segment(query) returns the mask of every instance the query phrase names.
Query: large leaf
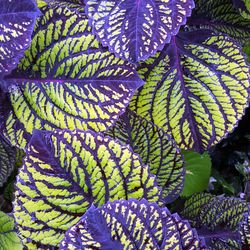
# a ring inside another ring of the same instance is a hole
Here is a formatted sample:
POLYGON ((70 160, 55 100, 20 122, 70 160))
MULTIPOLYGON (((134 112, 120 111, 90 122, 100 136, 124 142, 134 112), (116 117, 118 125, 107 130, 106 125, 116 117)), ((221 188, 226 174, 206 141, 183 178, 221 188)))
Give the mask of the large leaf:
POLYGON ((12 0, 0 0, 0 64, 0 80, 5 75, 10 73, 17 65, 20 58, 24 55, 24 51, 28 48, 31 42, 31 36, 37 16, 39 15, 39 11, 34 0, 10 1, 12 0))
POLYGON ((145 198, 151 201, 160 201, 161 189, 157 186, 156 177, 150 174, 148 166, 144 165, 138 155, 133 153, 130 147, 121 145, 119 142, 94 132, 77 130, 73 131, 67 130, 57 130, 53 132, 45 131, 35 131, 33 136, 26 151, 26 156, 22 167, 17 178, 16 187, 16 195, 14 205, 14 215, 21 235, 27 241, 27 245, 35 243, 43 245, 45 248, 51 246, 58 246, 68 228, 76 223, 92 203, 98 206, 110 201, 121 199, 136 198, 138 199, 145 198))
POLYGON ((245 200, 238 199, 233 197, 213 196, 209 194, 197 194, 192 197, 186 201, 183 213, 184 217, 190 220, 192 226, 196 227, 199 235, 204 237, 208 246, 211 247, 208 249, 232 249, 236 249, 240 250, 249 248, 243 248, 243 246, 247 244, 248 231, 248 227, 246 224, 250 206, 245 200))
POLYGON ((178 148, 173 140, 161 129, 139 116, 135 113, 129 110, 123 114, 114 126, 106 134, 118 139, 125 144, 129 144, 135 153, 137 153, 141 156, 143 163, 148 164, 150 168, 150 172, 156 175, 158 184, 163 188, 163 196, 166 202, 171 202, 178 197, 183 188, 185 170, 184 169, 183 158, 178 148))
POLYGON ((16 152, 15 148, 11 146, 6 142, 2 136, 0 136, 0 187, 4 186, 3 185, 7 180, 14 168, 16 157, 16 152))
POLYGON ((23 248, 20 240, 17 234, 14 230, 14 219, 9 216, 3 212, 1 210, 0 212, 0 249, 3 250, 22 250, 23 248))
POLYGON ((143 117, 151 121, 171 134, 177 143, 182 148, 202 152, 213 145, 217 143, 230 132, 231 132, 241 118, 248 104, 250 76, 248 65, 237 43, 224 35, 217 35, 208 30, 201 31, 184 32, 173 38, 170 44, 165 47, 162 52, 158 53, 139 66, 139 74, 145 79, 146 83, 137 93, 132 99, 130 107, 143 117))
POLYGON ((44 15, 39 18, 36 25, 32 42, 30 49, 26 51, 25 56, 21 61, 17 71, 6 79, 3 91, 7 91, 12 107, 4 112, 5 122, 2 126, 5 135, 13 145, 24 148, 29 140, 34 129, 41 129, 52 130, 56 128, 66 128, 73 129, 78 128, 83 130, 90 129, 97 131, 104 131, 114 123, 118 116, 124 112, 134 91, 143 83, 132 65, 116 58, 99 44, 92 33, 85 15, 81 6, 76 4, 71 9, 72 3, 61 1, 51 1, 49 5, 43 7, 42 11, 44 15))
POLYGON ((140 201, 131 199, 127 201, 125 200, 110 202, 97 209, 93 206, 91 207, 77 224, 68 230, 64 239, 61 244, 60 250, 73 249, 113 249, 117 250, 126 249, 166 249, 170 250, 179 249, 206 249, 202 239, 199 239, 195 230, 190 227, 188 221, 184 221, 176 214, 171 214, 167 208, 160 208, 156 203, 149 203, 145 200, 140 201))
POLYGON ((186 17, 191 15, 191 11, 194 6, 193 0, 167 0, 145 0, 141 1, 129 0, 122 0, 118 1, 114 0, 86 0, 86 11, 93 29, 93 31, 104 46, 108 46, 110 51, 115 53, 119 57, 132 62, 136 62, 147 59, 151 55, 155 54, 159 50, 163 48, 165 43, 170 41, 172 35, 176 35, 178 33, 180 26, 186 23, 186 17))
MULTIPOLYGON (((192 17, 188 20, 188 24, 193 28, 196 26, 200 28, 204 28, 211 29, 215 31, 225 33, 238 40, 243 43, 250 39, 250 21, 241 16, 233 4, 233 0, 196 0, 196 5, 192 17)), ((239 2, 243 0, 235 0, 239 2)))
POLYGON ((184 187, 182 194, 182 196, 191 196, 192 194, 204 191, 208 186, 211 169, 211 160, 209 154, 206 152, 202 154, 202 155, 196 152, 190 151, 183 151, 181 152, 184 154, 186 173, 184 187))

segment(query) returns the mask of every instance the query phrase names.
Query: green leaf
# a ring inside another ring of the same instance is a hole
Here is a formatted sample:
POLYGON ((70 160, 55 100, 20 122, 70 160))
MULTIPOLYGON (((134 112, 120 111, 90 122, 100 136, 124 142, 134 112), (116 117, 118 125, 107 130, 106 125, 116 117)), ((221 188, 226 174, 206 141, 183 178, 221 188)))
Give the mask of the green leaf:
POLYGON ((3 250, 22 250, 23 248, 20 240, 16 232, 14 232, 14 219, 6 214, 4 212, 0 211, 0 249, 3 250))
POLYGON ((204 191, 207 187, 208 186, 211 169, 211 159, 208 153, 206 152, 202 154, 197 153, 197 152, 190 151, 182 151, 186 165, 186 173, 183 191, 181 195, 184 196, 191 196, 192 194, 204 191))
POLYGON ((25 241, 24 245, 41 244, 45 249, 55 246, 59 246, 60 242, 64 236, 65 231, 78 222, 80 218, 91 205, 99 206, 109 201, 132 198, 139 199, 144 198, 151 201, 161 202, 161 189, 157 184, 155 176, 150 173, 148 166, 143 164, 139 155, 134 153, 128 145, 124 146, 118 141, 91 131, 71 130, 40 131, 36 130, 33 134, 32 138, 27 149, 23 164, 17 177, 15 198, 14 205, 14 215, 18 228, 20 234, 25 241))
POLYGON ((242 117, 248 104, 249 96, 250 74, 249 66, 244 57, 241 46, 234 40, 223 34, 218 35, 208 30, 198 30, 200 31, 182 32, 172 39, 170 44, 165 46, 165 48, 154 56, 148 59, 139 66, 138 71, 142 78, 146 81, 145 85, 136 92, 130 103, 130 108, 144 118, 154 123, 168 133, 170 133, 177 143, 180 148, 199 152, 203 152, 220 141, 237 126, 238 122, 242 117))
POLYGON ((178 147, 172 138, 161 129, 152 123, 141 117, 134 112, 127 109, 127 112, 120 117, 115 126, 110 129, 106 134, 118 139, 125 144, 129 144, 132 148, 134 152, 139 154, 142 159, 143 163, 148 164, 150 168, 150 172, 156 175, 158 184, 163 188, 163 197, 167 203, 169 203, 176 199, 180 194, 183 188, 185 173, 183 157, 178 147))
MULTIPOLYGON (((4 80, 1 92, 6 93, 12 107, 3 109, 4 120, 0 122, 5 136, 12 144, 20 148, 24 148, 30 140, 33 129, 51 130, 68 128, 72 130, 77 129, 85 130, 89 129, 99 132, 107 131, 125 110, 135 90, 143 84, 136 71, 135 67, 129 63, 117 58, 99 44, 92 32, 85 15, 83 5, 66 1, 49 1, 49 4, 41 8, 42 15, 37 20, 34 31, 31 45, 18 65, 18 69, 4 80)), ((0 108, 6 104, 0 98, 0 108)))

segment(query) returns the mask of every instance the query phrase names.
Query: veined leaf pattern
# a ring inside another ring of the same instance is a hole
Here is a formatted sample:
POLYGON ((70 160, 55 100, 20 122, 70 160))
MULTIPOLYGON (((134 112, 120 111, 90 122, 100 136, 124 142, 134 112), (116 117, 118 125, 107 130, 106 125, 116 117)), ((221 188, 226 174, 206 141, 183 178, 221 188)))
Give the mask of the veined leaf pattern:
POLYGON ((20 59, 24 54, 24 52, 29 46, 31 42, 31 36, 35 23, 36 19, 39 14, 39 11, 34 0, 10 1, 12 0, 0 0, 0 59, 0 79, 11 72, 17 65, 20 59))
POLYGON ((162 130, 152 123, 141 117, 134 112, 129 110, 127 110, 119 119, 116 123, 106 134, 118 139, 125 144, 129 144, 132 148, 134 152, 139 154, 142 159, 143 163, 148 164, 150 168, 150 172, 156 175, 157 181, 163 190, 163 197, 167 203, 169 203, 176 199, 180 194, 183 188, 185 171, 183 157, 179 149, 173 139, 162 130))
POLYGON ((130 108, 146 119, 153 122, 167 132, 171 133, 178 145, 182 148, 202 152, 219 142, 223 138, 232 131, 242 117, 245 109, 248 105, 250 78, 249 67, 241 50, 241 47, 233 40, 223 34, 219 35, 215 34, 208 30, 197 31, 180 33, 177 37, 173 37, 171 43, 165 47, 163 51, 158 53, 141 64, 137 70, 146 83, 137 93, 131 101, 130 108))
POLYGON ((155 54, 157 50, 161 50, 164 46, 164 44, 169 42, 172 36, 177 34, 180 28, 180 26, 186 23, 186 18, 191 15, 191 11, 194 6, 193 0, 136 0, 122 0, 118 1, 114 0, 86 0, 86 12, 88 16, 94 32, 97 36, 104 46, 108 46, 110 51, 115 53, 118 57, 135 63, 139 61, 147 59, 151 55, 155 54))
POLYGON ((27 246, 40 245, 46 248, 54 246, 58 246, 64 235, 65 231, 75 224, 85 212, 92 204, 99 206, 107 202, 123 198, 125 199, 134 198, 138 199, 145 198, 151 201, 155 201, 161 203, 161 189, 157 184, 155 176, 150 174, 148 166, 144 165, 138 155, 134 153, 129 146, 123 146, 117 141, 94 132, 77 130, 73 131, 67 130, 57 130, 53 132, 36 130, 33 134, 32 138, 26 151, 26 156, 17 178, 14 208, 14 212, 15 220, 18 226, 19 232, 27 246))
POLYGON ((5 111, 5 122, 2 126, 4 134, 12 144, 22 148, 26 146, 31 136, 33 129, 53 130, 57 128, 80 129, 84 130, 91 129, 98 132, 107 130, 125 110, 134 91, 143 84, 134 67, 129 63, 117 58, 101 46, 92 33, 82 7, 73 3, 75 7, 70 8, 71 4, 63 1, 52 2, 41 8, 43 15, 38 19, 35 29, 31 46, 18 66, 18 70, 5 80, 3 91, 7 92, 12 106, 10 111, 5 111))
POLYGON ((125 200, 110 202, 97 209, 93 206, 91 207, 77 224, 68 230, 64 239, 61 244, 60 250, 75 249, 114 249, 118 250, 127 249, 166 249, 170 250, 179 249, 206 249, 203 240, 199 238, 195 229, 192 229, 187 221, 181 220, 178 214, 171 214, 167 208, 160 208, 156 203, 150 203, 145 200, 138 201, 138 200, 131 199, 127 201, 125 200))

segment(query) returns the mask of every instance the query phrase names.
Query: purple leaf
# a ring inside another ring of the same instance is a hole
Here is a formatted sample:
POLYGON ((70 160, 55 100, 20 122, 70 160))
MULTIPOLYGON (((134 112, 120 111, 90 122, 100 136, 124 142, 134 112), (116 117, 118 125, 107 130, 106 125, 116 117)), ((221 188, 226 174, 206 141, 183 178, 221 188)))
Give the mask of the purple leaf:
POLYGON ((243 116, 245 109, 248 105, 249 96, 250 74, 249 66, 245 59, 241 48, 236 41, 231 39, 225 35, 218 35, 208 30, 199 30, 201 31, 184 32, 173 38, 170 44, 166 45, 163 51, 150 58, 139 66, 138 71, 146 83, 137 93, 132 99, 129 107, 140 115, 170 133, 181 148, 202 152, 219 142, 223 138, 234 129, 238 122, 243 116))
POLYGON ((125 200, 110 202, 99 208, 91 207, 85 214, 77 224, 68 230, 63 241, 61 243, 60 250, 75 249, 99 249, 103 250, 112 249, 166 249, 170 250, 177 249, 181 249, 185 250, 192 249, 206 249, 203 239, 199 238, 195 229, 192 229, 187 221, 182 221, 177 214, 171 215, 167 208, 160 208, 157 204, 148 202, 144 199, 140 201, 133 199, 125 200))
POLYGON ((0 64, 0 80, 5 75, 9 74, 17 65, 20 59, 24 54, 24 52, 29 46, 31 42, 31 36, 34 26, 36 19, 40 13, 38 9, 34 0, 23 0, 19 1, 11 0, 0 0, 0 64))
POLYGON ((22 148, 26 146, 31 136, 33 129, 53 130, 57 128, 80 129, 84 130, 105 131, 112 125, 125 110, 135 90, 143 84, 134 67, 129 63, 117 58, 101 46, 92 34, 82 6, 78 4, 61 1, 52 1, 42 8, 43 15, 39 18, 35 27, 32 43, 30 49, 26 51, 25 56, 21 61, 17 70, 5 79, 5 85, 11 104, 11 111, 5 110, 2 115, 5 119, 2 128, 4 134, 12 144, 22 148))
POLYGON ((124 146, 118 141, 94 132, 76 130, 72 131, 68 130, 42 131, 35 130, 26 151, 26 156, 23 161, 23 164, 17 177, 15 198, 14 205, 14 215, 19 232, 25 245, 31 248, 35 248, 41 244, 46 249, 58 246, 63 238, 65 231, 75 224, 91 205, 100 206, 109 201, 121 199, 137 198, 138 199, 146 198, 150 201, 155 201, 162 205, 161 196, 161 189, 157 184, 155 176, 150 173, 149 167, 143 164, 139 156, 133 152, 129 146, 124 146))
POLYGON ((164 44, 170 42, 171 36, 176 35, 180 28, 180 26, 186 23, 186 18, 191 15, 192 8, 194 8, 194 4, 193 0, 171 0, 167 1, 161 0, 135 0, 123 0, 119 1, 111 0, 86 0, 86 12, 88 16, 94 32, 97 36, 104 46, 108 46, 110 51, 115 53, 116 56, 134 63, 147 59, 151 55, 155 54, 157 50, 161 50, 164 46, 164 44))

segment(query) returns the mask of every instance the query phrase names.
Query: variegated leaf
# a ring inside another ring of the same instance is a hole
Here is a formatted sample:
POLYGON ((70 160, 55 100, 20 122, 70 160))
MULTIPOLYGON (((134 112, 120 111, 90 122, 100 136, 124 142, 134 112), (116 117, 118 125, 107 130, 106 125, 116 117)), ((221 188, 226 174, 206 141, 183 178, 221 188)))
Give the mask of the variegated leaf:
POLYGON ((75 224, 90 206, 92 204, 98 206, 107 202, 123 198, 125 199, 132 198, 140 199, 145 198, 151 201, 156 201, 161 203, 161 189, 157 186, 156 177, 150 174, 148 166, 144 165, 138 155, 134 153, 129 146, 123 146, 117 141, 94 132, 77 130, 73 131, 67 130, 57 130, 53 132, 36 130, 33 134, 32 138, 26 151, 26 156, 22 167, 17 178, 14 206, 14 216, 20 233, 26 245, 32 250, 34 246, 41 246, 46 249, 53 247, 58 246, 63 237, 66 230, 75 224))
POLYGON ((36 25, 31 46, 18 66, 18 70, 5 80, 5 88, 1 91, 6 91, 11 103, 11 110, 5 110, 5 119, 2 127, 4 134, 12 144, 22 148, 26 146, 31 136, 33 129, 53 130, 57 128, 62 128, 102 131, 107 130, 125 110, 134 91, 143 84, 134 67, 129 63, 116 58, 99 44, 92 33, 86 17, 81 6, 63 1, 52 1, 41 9, 44 14, 38 20, 36 25))
POLYGON ((169 42, 172 36, 177 34, 181 25, 186 24, 186 18, 191 15, 191 11, 194 6, 193 0, 145 0, 141 1, 129 0, 122 0, 118 1, 114 0, 86 0, 86 12, 88 16, 94 32, 97 36, 104 46, 108 46, 110 51, 115 53, 118 57, 135 63, 146 59, 164 47, 164 44, 169 42))
POLYGON ((110 202, 97 209, 93 206, 91 207, 77 224, 68 230, 61 244, 60 250, 75 249, 113 249, 117 250, 128 249, 166 249, 170 250, 179 249, 206 249, 203 240, 198 237, 196 230, 191 228, 188 221, 181 220, 177 214, 171 214, 167 208, 160 208, 156 203, 150 203, 145 200, 138 201, 138 200, 131 199, 127 201, 125 200, 110 202))
POLYGON ((245 109, 248 105, 250 78, 249 67, 241 50, 241 47, 233 40, 223 34, 219 35, 215 34, 208 30, 202 30, 200 31, 187 32, 179 33, 178 37, 173 37, 171 43, 165 46, 164 50, 142 63, 138 69, 139 74, 147 82, 137 93, 133 98, 130 104, 131 109, 135 111, 140 115, 164 129, 164 131, 171 133, 178 145, 182 148, 202 152, 218 142, 230 132, 232 131, 242 117, 245 109))
POLYGON ((37 16, 39 15, 39 11, 34 0, 23 0, 19 1, 5 0, 0 0, 0 64, 0 79, 11 72, 17 65, 20 59, 24 54, 24 52, 29 46, 31 42, 31 36, 37 16))
POLYGON ((10 175, 12 172, 14 168, 16 157, 16 152, 15 148, 8 144, 2 136, 0 136, 0 187, 2 187, 7 180, 7 179, 10 175))
MULTIPOLYGON (((233 0, 196 0, 196 5, 191 18, 188 20, 188 24, 192 30, 195 26, 199 28, 204 28, 219 32, 220 33, 224 33, 228 34, 232 38, 236 39, 242 43, 244 43, 250 39, 250 21, 241 16, 233 4, 233 0)), ((235 0, 239 2, 243 0, 235 0)))
POLYGON ((23 248, 20 240, 17 234, 14 230, 14 219, 6 214, 4 212, 0 211, 0 249, 3 250, 22 250, 23 248))
POLYGON ((178 147, 171 137, 164 132, 164 131, 145 119, 144 119, 132 111, 128 110, 122 115, 116 123, 106 134, 118 139, 125 144, 129 144, 135 153, 137 153, 141 156, 143 163, 148 164, 150 168, 150 172, 156 175, 158 184, 163 188, 163 196, 166 202, 169 203, 176 199, 180 194, 183 188, 185 171, 184 166, 183 158, 178 147))

